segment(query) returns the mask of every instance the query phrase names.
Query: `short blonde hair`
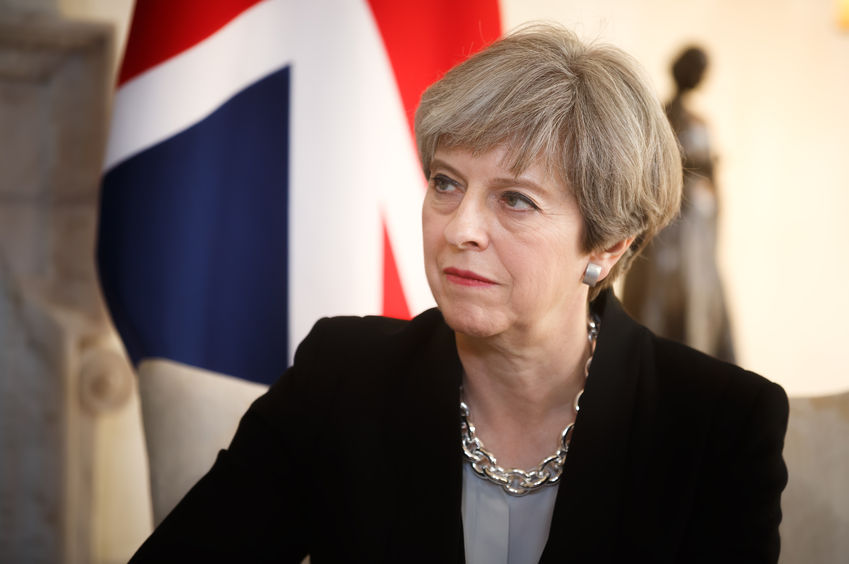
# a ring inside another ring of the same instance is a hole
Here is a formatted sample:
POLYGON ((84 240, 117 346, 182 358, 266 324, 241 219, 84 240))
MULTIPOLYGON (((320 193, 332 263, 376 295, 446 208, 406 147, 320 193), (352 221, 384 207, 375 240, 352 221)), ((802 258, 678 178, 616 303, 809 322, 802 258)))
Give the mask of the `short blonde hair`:
POLYGON ((615 46, 584 44, 570 31, 555 25, 533 24, 509 34, 450 70, 423 93, 415 118, 415 132, 421 164, 427 177, 436 148, 465 148, 480 154, 505 144, 509 168, 518 175, 538 158, 572 190, 584 221, 582 246, 586 252, 603 249, 631 236, 636 239, 607 277, 591 291, 591 299, 627 270, 633 257, 677 214, 680 205, 682 176, 681 158, 678 146, 661 104, 638 62, 615 46))

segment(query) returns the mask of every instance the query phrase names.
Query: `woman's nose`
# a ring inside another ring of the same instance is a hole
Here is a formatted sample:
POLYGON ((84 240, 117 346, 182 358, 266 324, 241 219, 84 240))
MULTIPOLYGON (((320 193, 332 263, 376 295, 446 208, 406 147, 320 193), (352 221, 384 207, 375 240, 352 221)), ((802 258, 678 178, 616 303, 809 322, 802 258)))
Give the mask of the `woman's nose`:
POLYGON ((483 250, 488 246, 487 213, 485 202, 476 194, 467 192, 453 213, 445 229, 445 236, 448 243, 460 249, 483 250))

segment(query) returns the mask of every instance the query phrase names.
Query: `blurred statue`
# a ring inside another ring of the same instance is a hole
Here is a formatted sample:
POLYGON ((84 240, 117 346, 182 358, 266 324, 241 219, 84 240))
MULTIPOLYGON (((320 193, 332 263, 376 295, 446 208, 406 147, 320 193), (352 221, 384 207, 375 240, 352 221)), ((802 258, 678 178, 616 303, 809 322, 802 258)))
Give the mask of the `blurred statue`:
POLYGON ((718 203, 714 174, 714 158, 712 154, 706 122, 686 107, 687 95, 700 84, 709 63, 706 53, 698 47, 689 47, 678 56, 671 68, 676 85, 676 94, 666 106, 667 115, 681 145, 684 169, 683 201, 680 217, 657 236, 634 262, 625 281, 623 301, 630 313, 659 335, 679 341, 724 360, 734 361, 733 341, 721 283, 715 259, 718 203))

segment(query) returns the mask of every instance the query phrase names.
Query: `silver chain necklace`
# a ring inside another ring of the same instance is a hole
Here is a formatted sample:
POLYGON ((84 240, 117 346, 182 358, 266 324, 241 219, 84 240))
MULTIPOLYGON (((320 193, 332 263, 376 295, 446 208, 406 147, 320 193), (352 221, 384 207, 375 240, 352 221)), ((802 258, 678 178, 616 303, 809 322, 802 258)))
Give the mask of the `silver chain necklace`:
MULTIPOLYGON (((476 436, 475 427, 469 417, 469 408, 462 399, 462 385, 461 387, 460 415, 461 419, 461 440, 464 456, 478 477, 501 486, 506 493, 515 496, 523 496, 545 486, 557 484, 561 478, 574 427, 574 421, 568 424, 561 433, 559 446, 553 454, 543 459, 536 467, 529 470, 513 469, 506 469, 498 465, 495 457, 485 449, 480 439, 476 436)), ((588 321, 588 339, 590 346, 590 355, 585 364, 585 379, 587 378, 594 353, 597 338, 600 327, 600 321, 591 315, 588 321)), ((576 417, 580 407, 580 401, 584 390, 582 388, 575 397, 574 406, 576 417)))

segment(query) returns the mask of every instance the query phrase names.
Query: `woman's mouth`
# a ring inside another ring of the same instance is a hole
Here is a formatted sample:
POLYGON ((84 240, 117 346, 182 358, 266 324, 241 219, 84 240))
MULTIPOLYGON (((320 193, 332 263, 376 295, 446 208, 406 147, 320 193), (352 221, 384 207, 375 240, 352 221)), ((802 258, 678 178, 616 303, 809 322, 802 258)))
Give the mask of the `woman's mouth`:
POLYGON ((473 272, 450 267, 443 270, 443 272, 447 280, 453 283, 465 286, 490 286, 495 284, 495 282, 473 272))

